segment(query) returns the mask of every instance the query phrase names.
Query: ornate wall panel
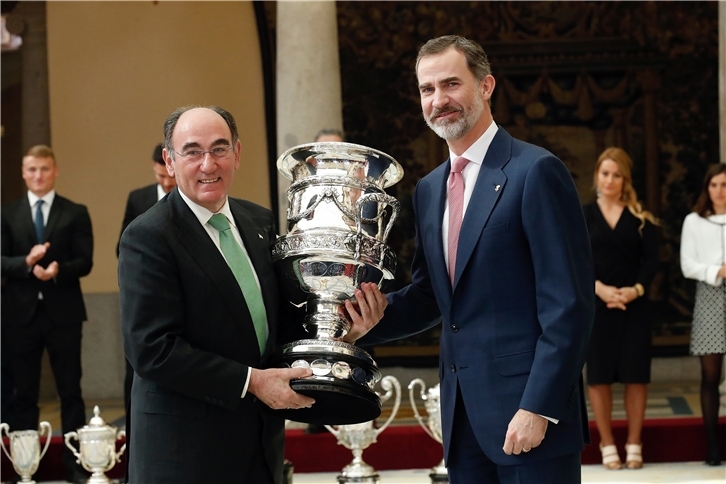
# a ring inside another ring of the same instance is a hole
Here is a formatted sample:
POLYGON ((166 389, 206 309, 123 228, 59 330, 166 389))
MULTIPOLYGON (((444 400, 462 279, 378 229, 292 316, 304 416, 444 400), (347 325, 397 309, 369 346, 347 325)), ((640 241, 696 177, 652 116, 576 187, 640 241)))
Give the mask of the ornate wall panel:
MULTIPOLYGON (((402 203, 402 213, 389 241, 400 259, 395 287, 408 283, 414 233, 410 198, 416 182, 447 157, 446 144, 429 130, 421 116, 414 66, 418 48, 432 37, 454 33, 477 40, 487 50, 497 82, 493 103, 494 119, 514 136, 544 146, 562 159, 571 171, 584 204, 594 199, 592 183, 595 159, 605 147, 613 145, 625 148, 634 160, 634 184, 645 207, 662 217, 662 268, 649 294, 655 309, 654 341, 660 353, 683 353, 688 342, 694 285, 682 277, 678 261, 681 222, 695 201, 707 165, 718 161, 718 28, 717 2, 337 2, 345 132, 349 140, 379 149, 394 156, 406 169, 405 178, 390 190, 402 203)), ((398 342, 412 355, 428 353, 420 348, 437 345, 438 334, 435 329, 414 340, 398 342)), ((378 347, 378 355, 397 354, 378 347)))

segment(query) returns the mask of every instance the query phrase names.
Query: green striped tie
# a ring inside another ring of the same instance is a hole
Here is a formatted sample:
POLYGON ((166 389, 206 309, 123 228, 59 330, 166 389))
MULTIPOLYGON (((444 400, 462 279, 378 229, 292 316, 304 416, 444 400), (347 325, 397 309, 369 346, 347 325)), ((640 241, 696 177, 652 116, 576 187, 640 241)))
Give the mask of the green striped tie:
POLYGON ((241 289, 253 321, 261 354, 263 353, 266 345, 266 329, 267 323, 266 312, 261 292, 257 284, 251 263, 231 232, 231 228, 226 216, 220 213, 212 216, 208 223, 219 231, 221 250, 241 289))

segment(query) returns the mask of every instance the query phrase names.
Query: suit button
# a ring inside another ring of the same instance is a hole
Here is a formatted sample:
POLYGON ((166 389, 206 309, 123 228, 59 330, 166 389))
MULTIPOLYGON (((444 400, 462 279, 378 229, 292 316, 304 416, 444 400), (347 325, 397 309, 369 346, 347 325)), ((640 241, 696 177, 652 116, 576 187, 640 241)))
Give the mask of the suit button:
POLYGON ((456 324, 452 324, 451 327, 452 332, 457 333, 459 331, 460 327, 460 326, 456 324))
POLYGON ((213 398, 211 399, 212 403, 216 404, 217 403, 217 399, 215 398, 213 398))
POLYGON ((455 365, 450 365, 450 370, 455 373, 456 372, 456 368, 455 365))
POLYGON ((221 400, 218 400, 219 405, 223 405, 223 403, 224 405, 223 400, 219 399, 221 400))
POLYGON ((209 402, 211 400, 209 396, 207 396, 206 395, 205 400, 209 402))

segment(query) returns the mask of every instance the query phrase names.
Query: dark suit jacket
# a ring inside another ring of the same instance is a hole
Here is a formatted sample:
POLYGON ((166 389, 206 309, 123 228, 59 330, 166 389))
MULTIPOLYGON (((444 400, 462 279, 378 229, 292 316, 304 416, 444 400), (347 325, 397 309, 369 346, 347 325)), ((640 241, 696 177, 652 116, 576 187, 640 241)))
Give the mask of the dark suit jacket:
POLYGON ((443 163, 418 183, 413 199, 416 229, 416 249, 412 266, 412 284, 388 296, 389 304, 383 319, 363 343, 414 334, 442 321, 440 371, 444 446, 448 457, 458 386, 461 391, 470 421, 484 452, 495 464, 508 465, 533 462, 582 451, 584 441, 589 438, 581 375, 594 313, 594 287, 593 264, 586 226, 574 184, 564 164, 545 149, 514 139, 500 126, 486 154, 462 224, 453 291, 443 257, 442 224, 450 162, 443 163), (531 453, 507 456, 502 449, 508 424, 519 408, 560 420, 558 424, 549 423, 543 444, 531 453))
POLYGON ((92 267, 93 241, 91 221, 86 207, 75 203, 56 194, 49 215, 45 230, 45 241, 50 242, 50 246, 43 259, 37 263, 46 268, 53 260, 59 263, 58 276, 50 281, 40 281, 34 276, 25 263, 25 258, 37 241, 29 203, 27 196, 2 208, 2 276, 4 280, 2 291, 2 325, 23 325, 30 322, 38 303, 38 292, 42 291, 44 303, 53 322, 58 325, 77 324, 87 319, 79 278, 88 275, 92 267))
MULTIPOLYGON (((131 222, 137 217, 145 212, 158 202, 158 194, 157 189, 158 185, 157 183, 131 191, 128 196, 121 232, 119 238, 120 244, 120 237, 131 222)), ((117 244, 116 252, 118 258, 119 252, 119 244, 117 244)))
POLYGON ((275 479, 281 481, 284 437, 284 420, 274 415, 250 393, 241 398, 249 367, 260 368, 266 363, 276 340, 278 316, 278 287, 269 247, 276 237, 273 215, 270 211, 250 202, 229 198, 229 204, 242 238, 259 278, 267 311, 270 334, 265 354, 260 354, 253 324, 242 293, 229 267, 203 227, 176 189, 129 225, 121 238, 119 264, 121 316, 125 353, 136 373, 132 389, 129 448, 129 483, 156 483, 244 482, 248 466, 265 464, 250 461, 251 449, 262 446, 267 465, 275 479))

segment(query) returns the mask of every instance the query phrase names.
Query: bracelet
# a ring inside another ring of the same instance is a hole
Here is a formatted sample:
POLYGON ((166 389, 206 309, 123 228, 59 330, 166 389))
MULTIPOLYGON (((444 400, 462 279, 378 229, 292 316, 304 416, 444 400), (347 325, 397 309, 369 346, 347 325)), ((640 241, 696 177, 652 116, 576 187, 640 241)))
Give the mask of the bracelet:
POLYGON ((645 293, 645 290, 642 284, 638 283, 637 283, 633 286, 637 293, 638 297, 642 297, 645 293))

